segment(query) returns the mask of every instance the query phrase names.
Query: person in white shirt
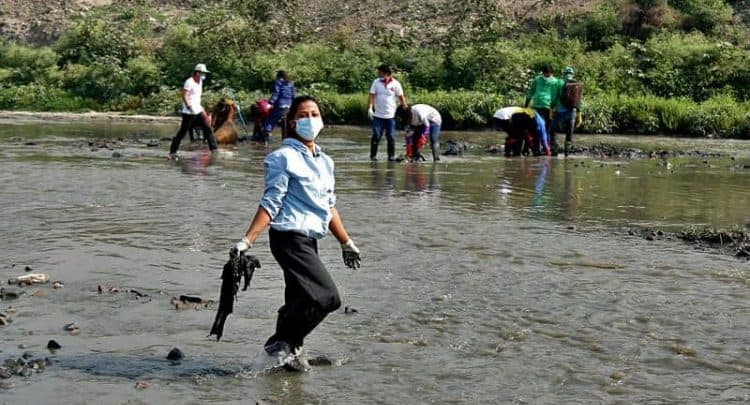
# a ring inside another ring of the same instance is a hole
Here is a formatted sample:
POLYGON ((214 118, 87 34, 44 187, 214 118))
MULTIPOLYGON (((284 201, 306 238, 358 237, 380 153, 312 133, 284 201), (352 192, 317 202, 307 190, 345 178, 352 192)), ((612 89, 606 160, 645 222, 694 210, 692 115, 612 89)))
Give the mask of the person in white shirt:
POLYGON ((204 109, 201 104, 202 91, 203 91, 202 85, 208 71, 205 64, 199 63, 195 67, 191 76, 185 80, 183 87, 182 98, 182 106, 181 110, 182 120, 180 127, 177 133, 173 138, 171 144, 169 158, 175 159, 181 141, 191 128, 197 127, 201 130, 211 152, 217 151, 217 144, 211 126, 211 118, 204 109))
MULTIPOLYGON (((433 161, 439 161, 439 137, 442 120, 440 113, 434 107, 424 104, 416 104, 412 106, 398 106, 396 114, 405 124, 414 128, 414 135, 421 134, 428 130, 429 133, 429 140, 432 152, 433 161)), ((413 150, 418 150, 414 146, 413 150)))
POLYGON ((401 106, 406 107, 407 103, 401 84, 392 76, 391 68, 387 65, 383 64, 377 68, 379 78, 373 81, 369 92, 368 107, 368 117, 373 121, 372 128, 371 148, 370 155, 371 160, 376 160, 378 146, 384 132, 385 132, 387 144, 388 161, 395 161, 395 138, 396 134, 395 115, 398 100, 401 106))

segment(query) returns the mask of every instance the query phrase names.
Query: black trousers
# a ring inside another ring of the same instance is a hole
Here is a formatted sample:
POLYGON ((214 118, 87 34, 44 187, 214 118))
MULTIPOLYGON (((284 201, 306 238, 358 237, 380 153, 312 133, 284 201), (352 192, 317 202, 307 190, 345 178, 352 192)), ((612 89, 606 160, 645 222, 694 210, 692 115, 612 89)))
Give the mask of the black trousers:
POLYGON ((333 280, 324 266, 318 255, 317 240, 292 232, 284 232, 271 229, 269 233, 269 238, 272 254, 282 268, 285 282, 284 305, 279 309, 275 334, 268 339, 266 347, 276 342, 286 342, 293 350, 303 345, 303 340, 329 313, 334 311, 341 306, 340 296, 333 280))
POLYGON ((213 151, 217 149, 217 144, 211 129, 203 118, 202 114, 197 114, 193 115, 189 114, 182 114, 182 118, 181 125, 176 135, 173 137, 170 148, 170 154, 175 154, 179 148, 181 141, 191 128, 195 128, 196 127, 202 130, 204 139, 208 142, 209 149, 213 151))

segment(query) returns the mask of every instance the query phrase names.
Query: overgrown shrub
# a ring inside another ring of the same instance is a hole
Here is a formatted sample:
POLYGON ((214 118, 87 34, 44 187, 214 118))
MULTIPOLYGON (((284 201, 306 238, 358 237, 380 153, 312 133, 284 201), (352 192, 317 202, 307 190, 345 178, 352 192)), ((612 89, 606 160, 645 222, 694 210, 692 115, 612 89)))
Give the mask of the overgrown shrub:
POLYGON ((44 85, 33 84, 18 86, 0 87, 0 109, 15 110, 44 111, 77 111, 94 109, 96 104, 93 100, 77 97, 60 88, 48 87, 44 85))
POLYGON ((131 88, 128 71, 120 65, 118 60, 107 58, 99 58, 94 62, 86 65, 78 64, 67 64, 62 74, 63 87, 75 95, 80 97, 93 99, 103 103, 126 94, 131 88))
POLYGON ((571 25, 568 33, 571 37, 576 38, 585 43, 588 50, 599 51, 605 50, 617 43, 619 39, 620 25, 614 8, 605 6, 593 12, 584 15, 571 25))
POLYGON ((597 133, 606 134, 614 132, 617 127, 614 116, 614 106, 617 101, 617 97, 611 94, 601 94, 597 96, 586 96, 582 101, 581 109, 583 120, 580 131, 587 133, 597 133))
POLYGON ((144 96, 156 91, 164 80, 164 78, 158 64, 152 56, 142 55, 129 60, 125 67, 129 84, 128 88, 124 89, 128 94, 144 96))
POLYGON ((732 8, 726 1, 720 0, 673 0, 669 2, 674 7, 682 12, 683 16, 682 27, 687 31, 695 29, 699 30, 705 33, 709 33, 718 27, 731 22, 733 12, 732 8))
POLYGON ((87 64, 92 63, 101 58, 105 58, 123 63, 134 54, 132 37, 128 37, 128 33, 122 30, 113 29, 106 20, 92 19, 85 19, 75 23, 65 32, 56 45, 60 66, 70 63, 79 64, 87 64))
POLYGON ((694 112, 689 129, 689 134, 695 136, 703 136, 710 135, 720 137, 727 137, 740 135, 740 132, 747 121, 748 106, 745 104, 739 104, 730 95, 718 95, 707 100, 700 105, 694 112))
POLYGON ((639 66, 643 72, 645 86, 657 95, 665 97, 688 97, 697 101, 704 100, 716 94, 724 92, 725 87, 734 87, 730 80, 737 67, 737 60, 747 56, 747 52, 740 52, 730 44, 715 41, 697 32, 686 35, 671 33, 654 36, 646 44, 639 66))
POLYGON ((3 81, 12 83, 18 85, 23 85, 35 82, 46 82, 56 69, 57 55, 52 49, 45 47, 36 48, 23 46, 16 44, 6 44, 0 43, 0 68, 5 71, 3 81))

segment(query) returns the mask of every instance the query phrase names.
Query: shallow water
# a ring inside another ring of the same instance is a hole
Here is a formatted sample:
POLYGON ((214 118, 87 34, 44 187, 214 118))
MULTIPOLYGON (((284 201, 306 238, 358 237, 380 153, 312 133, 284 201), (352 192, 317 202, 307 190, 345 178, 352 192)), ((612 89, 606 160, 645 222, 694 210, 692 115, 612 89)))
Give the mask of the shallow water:
MULTIPOLYGON (((337 163, 338 208, 365 258, 359 271, 344 269, 336 242, 330 237, 321 241, 321 255, 338 284, 344 303, 358 313, 332 313, 305 343, 310 354, 327 354, 344 364, 317 368, 310 373, 253 376, 241 371, 248 366, 275 325, 275 312, 282 302, 283 279, 263 236, 253 251, 262 262, 249 291, 242 292, 220 343, 207 337, 215 309, 174 310, 169 299, 182 293, 217 298, 220 272, 229 246, 242 235, 261 195, 263 149, 248 144, 223 154, 211 165, 200 151, 183 151, 179 162, 165 161, 167 141, 150 148, 148 142, 171 136, 176 127, 115 124, 97 125, 2 122, 0 126, 1 190, 0 278, 22 274, 26 265, 66 284, 56 291, 49 284, 27 288, 20 300, 0 302, 0 312, 14 306, 13 323, 0 328, 0 359, 15 358, 25 351, 50 356, 45 347, 50 338, 64 346, 44 373, 10 379, 14 387, 0 390, 0 402, 219 403, 260 401, 267 403, 720 403, 750 400, 750 299, 750 265, 730 256, 667 240, 648 241, 625 234, 623 228, 648 226, 675 230, 689 225, 725 227, 750 224, 750 143, 735 141, 581 137, 581 143, 607 142, 719 151, 728 157, 665 160, 616 160, 585 157, 508 159, 472 150, 462 157, 445 157, 439 164, 371 163, 367 158, 368 133, 363 129, 328 129, 319 141, 337 163), (180 347, 187 357, 176 366, 164 359, 171 347, 180 347), (62 327, 74 321, 81 333, 70 336, 62 327), (136 390, 135 381, 150 381, 150 388, 136 390), (140 299, 129 288, 151 295, 140 299)), ((500 141, 492 133, 447 133, 442 139, 461 138, 483 144, 500 141)))

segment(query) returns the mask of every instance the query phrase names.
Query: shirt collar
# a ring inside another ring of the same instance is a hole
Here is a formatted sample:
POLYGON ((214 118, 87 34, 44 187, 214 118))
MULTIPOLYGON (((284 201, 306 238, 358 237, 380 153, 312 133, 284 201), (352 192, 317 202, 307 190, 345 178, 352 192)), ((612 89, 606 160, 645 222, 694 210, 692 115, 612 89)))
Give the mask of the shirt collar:
MULTIPOLYGON (((282 145, 289 146, 298 151, 307 155, 309 155, 310 151, 305 144, 298 140, 292 137, 283 138, 282 145)), ((317 144, 314 144, 313 150, 313 154, 312 156, 316 157, 320 155, 321 149, 317 144)))

